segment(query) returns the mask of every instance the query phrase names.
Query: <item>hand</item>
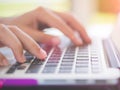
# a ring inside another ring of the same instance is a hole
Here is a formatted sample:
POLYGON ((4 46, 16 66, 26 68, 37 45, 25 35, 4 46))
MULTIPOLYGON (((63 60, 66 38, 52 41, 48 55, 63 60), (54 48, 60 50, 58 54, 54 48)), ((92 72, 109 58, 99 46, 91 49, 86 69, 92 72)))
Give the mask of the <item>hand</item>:
POLYGON ((48 9, 41 7, 40 7, 36 9, 27 13, 24 13, 26 14, 13 18, 7 19, 2 23, 16 25, 19 27, 25 32, 31 36, 32 38, 38 42, 47 44, 58 45, 60 42, 59 38, 55 36, 48 35, 42 32, 42 27, 46 26, 53 27, 54 27, 62 31, 65 35, 69 37, 75 45, 81 45, 85 43, 87 43, 87 44, 91 42, 91 41, 85 30, 81 24, 77 21, 77 19, 71 15, 66 13, 63 13, 52 11, 48 9), (81 39, 78 39, 74 33, 76 30, 80 35, 81 39))
MULTIPOLYGON (((32 38, 17 27, 15 26, 8 26, 1 24, 0 25, 0 47, 5 46, 7 46, 12 49, 12 50, 17 61, 21 63, 25 62, 25 58, 23 52, 23 48, 25 49, 40 59, 44 59, 46 56, 46 52, 41 48, 39 46, 32 38), (28 42, 30 43, 25 43, 28 42)), ((6 57, 1 53, 0 54, 0 66, 8 65, 8 62, 6 57)))

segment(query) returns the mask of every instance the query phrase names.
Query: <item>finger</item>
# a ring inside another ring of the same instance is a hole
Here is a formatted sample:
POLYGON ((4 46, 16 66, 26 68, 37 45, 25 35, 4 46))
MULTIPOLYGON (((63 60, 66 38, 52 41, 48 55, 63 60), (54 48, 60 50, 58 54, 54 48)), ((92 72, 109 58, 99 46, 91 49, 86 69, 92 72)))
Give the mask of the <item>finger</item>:
POLYGON ((5 66, 9 64, 5 56, 1 53, 0 54, 0 66, 5 66))
POLYGON ((64 13, 55 12, 55 13, 65 20, 69 25, 70 26, 74 29, 72 30, 77 30, 79 33, 84 42, 89 43, 91 42, 91 40, 87 33, 85 29, 80 23, 74 16, 70 14, 64 13))
POLYGON ((0 47, 3 47, 6 46, 1 43, 0 44, 0 47))
POLYGON ((2 24, 0 24, 0 33, 1 31, 0 36, 0 42, 5 45, 11 48, 14 54, 17 61, 21 63, 25 62, 25 58, 23 54, 23 48, 21 43, 15 35, 15 34, 12 33, 9 29, 10 28, 6 28, 8 27, 2 24))
POLYGON ((32 29, 28 27, 21 27, 24 31, 24 32, 28 34, 36 41, 40 43, 46 44, 49 45, 56 46, 60 44, 60 40, 59 37, 46 34, 38 30, 32 29))
POLYGON ((82 44, 81 40, 77 38, 74 32, 62 19, 52 12, 48 10, 44 9, 40 9, 42 8, 39 9, 39 7, 36 11, 37 11, 37 16, 38 20, 43 22, 47 24, 52 27, 58 28, 60 30, 67 36, 77 45, 81 45, 82 44), (43 14, 40 13, 41 11, 42 13, 43 14), (43 16, 44 14, 44 18, 43 16))
POLYGON ((46 52, 41 48, 40 47, 31 37, 22 31, 22 30, 15 26, 9 26, 9 27, 13 33, 17 36, 22 43, 24 47, 24 48, 37 57, 41 59, 45 59, 47 56, 46 52))

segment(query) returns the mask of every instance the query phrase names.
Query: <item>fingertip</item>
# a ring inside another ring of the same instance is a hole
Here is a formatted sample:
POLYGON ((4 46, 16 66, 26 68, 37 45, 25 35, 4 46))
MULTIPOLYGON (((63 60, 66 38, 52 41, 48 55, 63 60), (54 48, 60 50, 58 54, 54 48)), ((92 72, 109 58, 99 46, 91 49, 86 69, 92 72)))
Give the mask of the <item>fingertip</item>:
POLYGON ((92 40, 90 39, 89 38, 88 43, 92 43, 92 40))
POLYGON ((22 56, 17 56, 16 58, 19 63, 24 63, 26 60, 24 55, 20 55, 22 56))
POLYGON ((61 41, 60 38, 55 36, 56 37, 50 37, 52 38, 48 39, 49 40, 44 43, 51 46, 56 46, 60 44, 61 41))
POLYGON ((75 46, 82 46, 83 44, 83 42, 81 40, 77 39, 75 44, 77 45, 75 46))
POLYGON ((82 42, 81 38, 78 38, 80 37, 76 34, 72 34, 74 35, 71 35, 71 39, 76 46, 80 46, 83 45, 83 40, 82 42))
POLYGON ((92 42, 91 38, 89 36, 86 40, 87 45, 88 44, 91 44, 92 42))
POLYGON ((51 39, 51 41, 52 45, 56 46, 60 44, 60 38, 59 37, 55 37, 51 39))
POLYGON ((42 60, 44 60, 47 56, 46 50, 45 52, 43 49, 40 49, 39 58, 42 60))

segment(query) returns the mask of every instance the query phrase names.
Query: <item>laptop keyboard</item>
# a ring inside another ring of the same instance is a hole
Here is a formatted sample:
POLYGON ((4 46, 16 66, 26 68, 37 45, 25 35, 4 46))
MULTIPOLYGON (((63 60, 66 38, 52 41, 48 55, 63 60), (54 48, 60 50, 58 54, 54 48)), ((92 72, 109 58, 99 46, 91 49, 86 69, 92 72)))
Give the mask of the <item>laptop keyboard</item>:
POLYGON ((8 74, 15 73, 15 71, 20 70, 24 70, 26 74, 29 73, 41 73, 45 74, 58 73, 79 73, 77 74, 86 73, 100 73, 102 71, 101 68, 100 56, 99 49, 99 45, 98 47, 97 42, 95 42, 90 45, 80 47, 70 46, 64 49, 61 49, 57 47, 53 48, 43 48, 47 51, 48 57, 47 56, 46 60, 41 60, 37 58, 36 58, 30 54, 29 53, 25 53, 26 59, 27 59, 25 63, 27 63, 28 66, 21 64, 17 63, 11 66, 7 72, 6 73, 8 74))

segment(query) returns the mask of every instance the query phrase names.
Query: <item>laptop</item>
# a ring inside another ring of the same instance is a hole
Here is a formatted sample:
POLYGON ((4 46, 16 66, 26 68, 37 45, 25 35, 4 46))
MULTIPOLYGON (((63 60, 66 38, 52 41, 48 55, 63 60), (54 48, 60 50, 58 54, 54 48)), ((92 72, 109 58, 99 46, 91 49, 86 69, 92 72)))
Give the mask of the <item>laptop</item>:
POLYGON ((63 42, 61 45, 54 47, 42 45, 41 46, 46 51, 48 55, 46 59, 44 61, 39 59, 27 52, 25 50, 26 62, 22 64, 15 62, 15 60, 11 50, 9 48, 5 47, 0 49, 1 53, 5 54, 9 60, 11 64, 11 65, 3 67, 0 67, 0 87, 30 87, 34 86, 45 87, 50 90, 50 87, 58 87, 60 88, 61 86, 66 87, 64 86, 71 87, 84 87, 88 86, 92 87, 96 86, 100 86, 100 88, 108 86, 116 86, 119 84, 120 72, 119 70, 120 66, 120 56, 119 52, 120 48, 120 35, 119 37, 120 29, 120 18, 119 16, 116 29, 114 30, 113 31, 109 37, 104 39, 94 37, 93 39, 92 37, 92 42, 90 45, 86 45, 78 47, 74 46, 70 41, 64 38, 63 42))

